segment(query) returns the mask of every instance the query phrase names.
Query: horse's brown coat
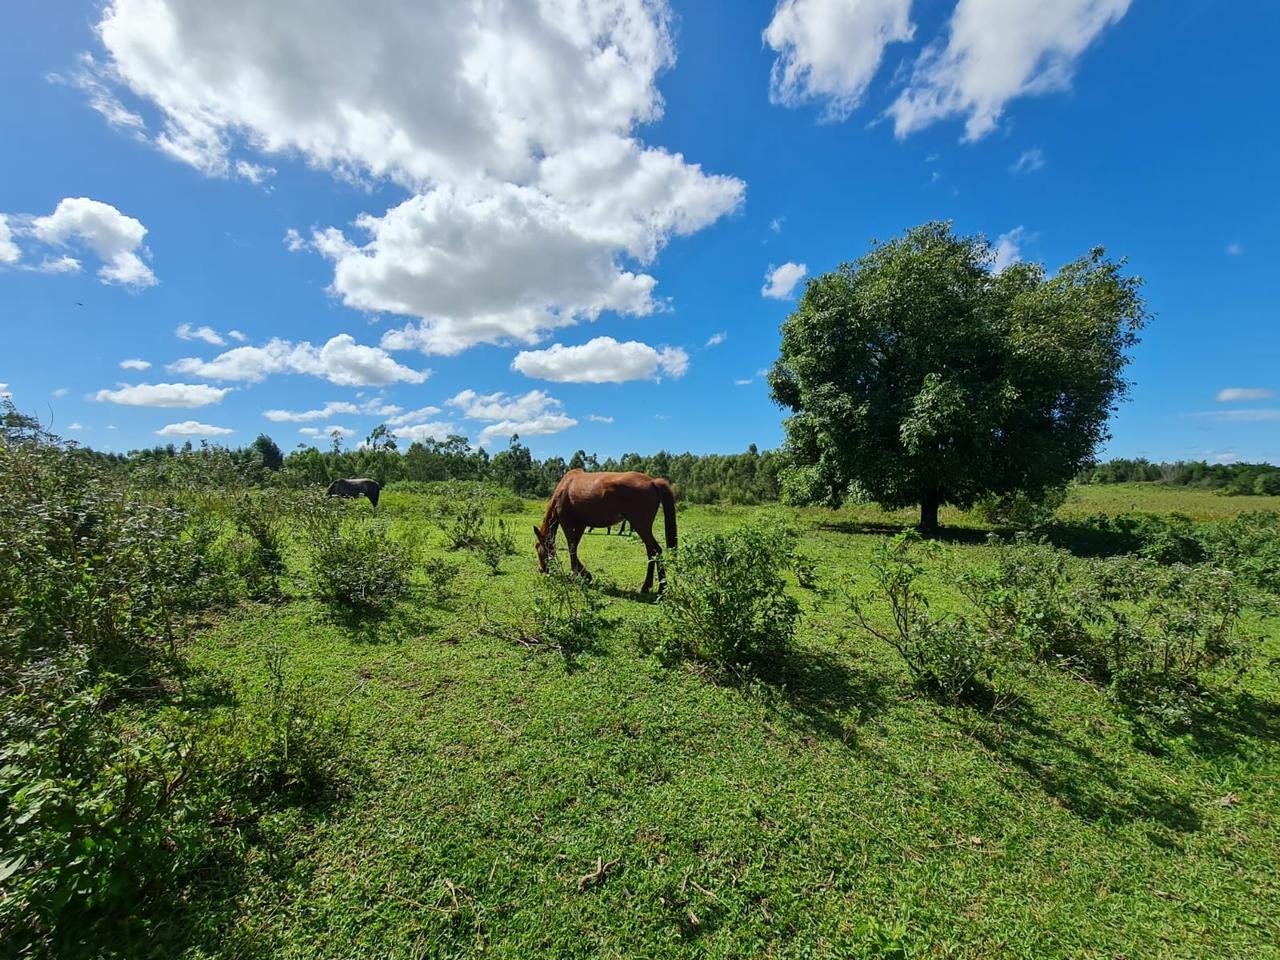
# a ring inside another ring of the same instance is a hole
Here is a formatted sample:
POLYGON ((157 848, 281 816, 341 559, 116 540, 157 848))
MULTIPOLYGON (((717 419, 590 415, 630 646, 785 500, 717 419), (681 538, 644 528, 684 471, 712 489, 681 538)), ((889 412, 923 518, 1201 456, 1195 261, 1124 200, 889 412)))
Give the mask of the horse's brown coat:
POLYGON ((653 478, 639 472, 587 472, 576 469, 565 474, 549 500, 541 527, 535 527, 535 544, 542 572, 546 572, 548 557, 554 553, 557 529, 563 526, 574 572, 590 576, 577 557, 578 544, 587 527, 607 527, 626 519, 645 545, 649 559, 647 575, 642 590, 647 592, 651 588, 656 568, 659 575, 659 589, 666 583, 661 561, 662 549, 653 535, 652 527, 659 508, 663 508, 666 546, 675 549, 677 532, 673 490, 665 479, 653 478))

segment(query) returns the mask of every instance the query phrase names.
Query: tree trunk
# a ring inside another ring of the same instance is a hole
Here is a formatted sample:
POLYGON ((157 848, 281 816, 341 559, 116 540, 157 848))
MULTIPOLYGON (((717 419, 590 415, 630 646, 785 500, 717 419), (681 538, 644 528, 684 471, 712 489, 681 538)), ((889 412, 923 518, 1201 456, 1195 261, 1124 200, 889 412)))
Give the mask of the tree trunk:
POLYGON ((938 518, 940 503, 940 497, 936 494, 928 494, 921 500, 921 515, 919 530, 923 536, 932 537, 936 535, 939 527, 938 518))

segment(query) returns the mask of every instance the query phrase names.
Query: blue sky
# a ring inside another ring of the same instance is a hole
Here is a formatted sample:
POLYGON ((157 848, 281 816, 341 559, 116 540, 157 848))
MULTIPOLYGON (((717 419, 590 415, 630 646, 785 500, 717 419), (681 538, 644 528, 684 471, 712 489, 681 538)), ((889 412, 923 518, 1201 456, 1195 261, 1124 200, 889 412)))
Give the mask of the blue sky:
POLYGON ((1277 321, 1276 49, 1280 4, 1199 0, 788 0, 773 2, 586 0, 578 5, 494 2, 480 15, 462 3, 277 3, 122 0, 105 4, 61 2, 0 7, 0 73, 5 149, 0 152, 0 381, 18 404, 84 444, 119 451, 188 437, 242 445, 265 429, 286 449, 344 427, 354 444, 385 419, 406 439, 455 431, 500 448, 515 429, 538 455, 660 449, 726 452, 781 443, 781 418, 760 375, 777 354, 778 328, 803 280, 862 254, 869 242, 935 217, 988 236, 1002 254, 1059 265, 1100 244, 1144 277, 1152 321, 1130 367, 1135 393, 1116 418, 1107 455, 1280 461, 1280 326, 1277 321))

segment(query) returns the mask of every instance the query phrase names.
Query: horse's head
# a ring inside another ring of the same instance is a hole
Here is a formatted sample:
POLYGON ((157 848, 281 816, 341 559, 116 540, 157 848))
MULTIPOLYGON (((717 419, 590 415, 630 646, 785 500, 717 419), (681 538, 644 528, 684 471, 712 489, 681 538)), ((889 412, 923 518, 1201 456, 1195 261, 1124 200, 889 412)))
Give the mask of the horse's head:
POLYGON ((535 550, 538 557, 540 572, 544 574, 548 572, 548 561, 555 553, 554 532, 549 536, 544 536, 540 529, 535 525, 533 528, 535 536, 535 550))

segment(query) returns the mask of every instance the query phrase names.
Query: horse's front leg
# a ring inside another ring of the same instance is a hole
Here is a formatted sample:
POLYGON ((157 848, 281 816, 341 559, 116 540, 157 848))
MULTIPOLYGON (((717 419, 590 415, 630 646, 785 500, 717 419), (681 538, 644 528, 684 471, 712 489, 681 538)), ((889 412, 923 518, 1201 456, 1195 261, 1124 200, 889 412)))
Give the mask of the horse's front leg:
POLYGON ((565 532, 571 564, 571 571, 582 576, 590 582, 592 576, 579 559, 577 553, 578 545, 585 529, 584 527, 572 528, 566 527, 565 532))

